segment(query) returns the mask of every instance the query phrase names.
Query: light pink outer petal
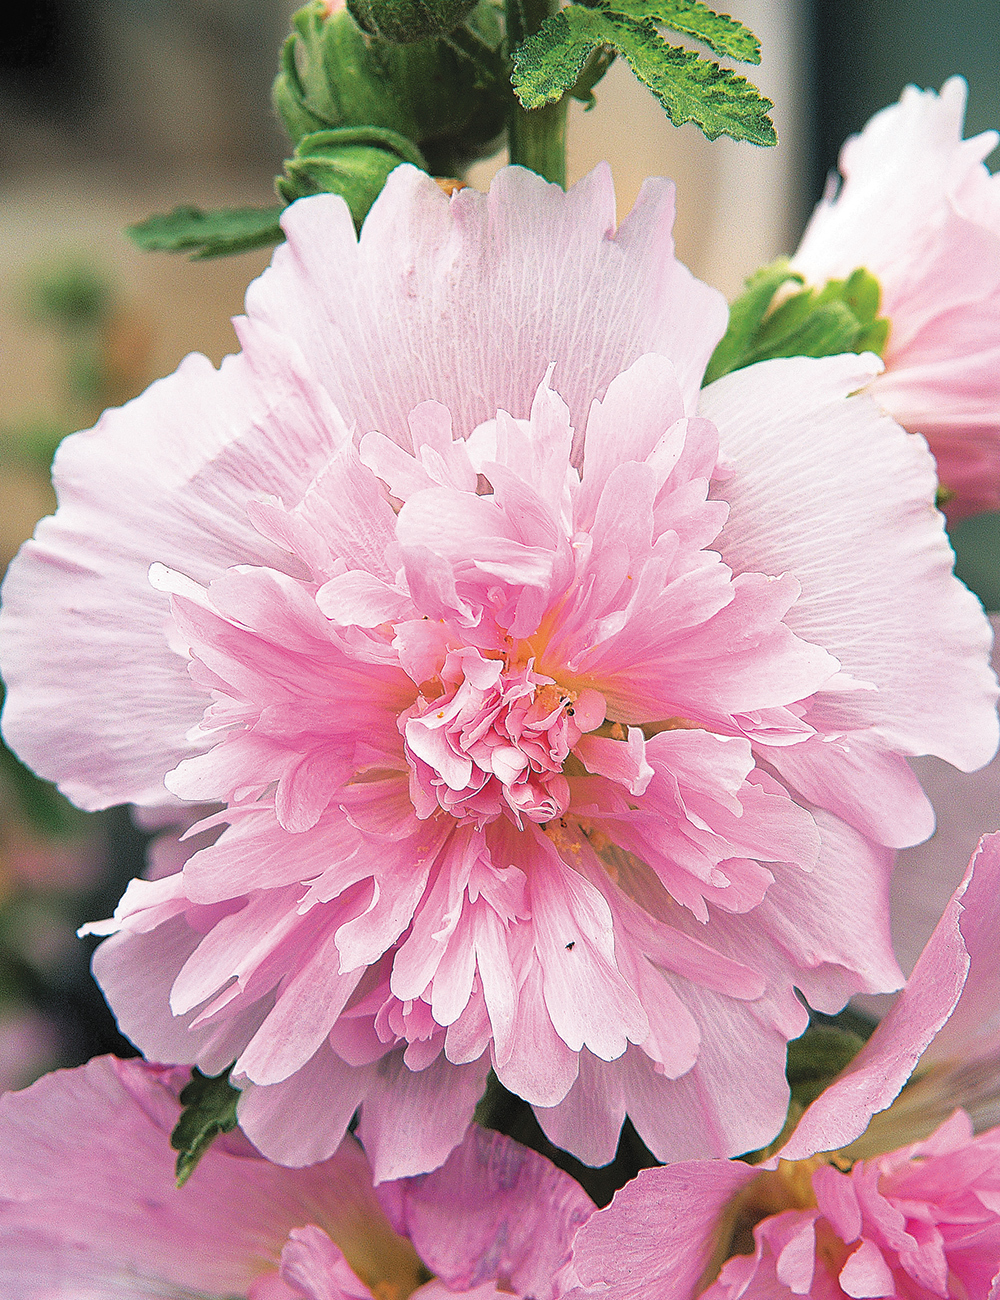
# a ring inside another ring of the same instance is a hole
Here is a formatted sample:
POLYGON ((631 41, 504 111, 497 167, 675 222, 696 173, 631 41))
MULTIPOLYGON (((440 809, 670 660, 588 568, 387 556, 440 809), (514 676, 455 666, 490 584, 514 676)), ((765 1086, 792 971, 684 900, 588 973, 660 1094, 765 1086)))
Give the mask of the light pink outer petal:
POLYGON ((280 1251, 291 1227, 308 1224, 321 1204, 328 1224, 365 1206, 376 1213, 367 1166, 355 1142, 331 1164, 294 1172, 251 1157, 230 1154, 221 1141, 207 1152, 184 1189, 176 1189, 169 1133, 178 1113, 173 1080, 164 1069, 102 1056, 79 1068, 50 1074, 23 1092, 6 1094, 0 1101, 0 1290, 6 1300, 118 1300, 125 1295, 159 1300, 173 1295, 245 1295, 262 1266, 277 1269, 280 1251))
POLYGON ((800 1159, 819 1151, 835 1150, 859 1137, 874 1113, 886 1108, 902 1088, 920 1057, 955 1009, 969 973, 971 981, 968 1009, 962 1011, 954 1034, 944 1040, 945 1056, 950 1045, 963 1042, 987 1003, 996 1015, 996 940, 1000 893, 1000 834, 986 837, 921 956, 905 989, 852 1064, 806 1111, 780 1155, 788 1159, 800 1159), (970 953, 975 956, 978 974, 970 975, 970 953))
POLYGON ((329 195, 298 201, 282 217, 288 243, 277 249, 272 266, 248 291, 248 312, 295 340, 337 405, 362 433, 373 429, 409 447, 408 413, 418 402, 430 399, 447 404, 461 437, 502 409, 524 419, 550 363, 555 362, 553 384, 567 403, 579 438, 592 400, 601 397, 611 380, 645 352, 664 353, 674 364, 688 404, 693 406, 705 364, 727 321, 723 298, 693 278, 672 255, 673 185, 663 180, 647 181, 631 214, 615 234, 615 200, 610 170, 603 164, 566 193, 523 168, 504 168, 486 196, 465 188, 449 201, 427 175, 405 166, 394 171, 356 240, 344 201, 329 195))
POLYGON ((189 1028, 199 1008, 177 1017, 170 1013, 169 994, 176 975, 202 938, 177 915, 147 933, 113 935, 98 947, 91 962, 93 973, 112 1006, 117 1008, 119 1029, 151 1059, 198 1065, 211 1075, 227 1067, 236 1058, 271 1006, 267 1001, 252 1008, 249 1018, 245 1013, 221 1023, 189 1028))
POLYGON ((185 735, 204 713, 206 696, 189 681, 186 659, 168 647, 169 597, 151 588, 147 572, 156 560, 204 584, 235 562, 284 567, 289 558, 254 531, 246 514, 246 501, 265 492, 299 498, 318 464, 329 455, 339 427, 326 397, 304 374, 294 345, 269 335, 250 364, 244 356, 227 358, 218 372, 200 355, 189 356, 174 375, 159 381, 127 406, 106 412, 96 428, 64 440, 55 460, 54 481, 60 501, 58 515, 42 521, 11 567, 4 584, 0 639, 0 660, 7 686, 3 734, 24 760, 84 808, 93 809, 124 801, 146 804, 173 802, 163 786, 163 774, 196 751, 185 735))
POLYGON ((641 1170, 637 1177, 616 1193, 612 1204, 594 1214, 578 1232, 573 1249, 573 1267, 582 1286, 599 1294, 606 1290, 617 1300, 690 1300, 695 1285, 707 1265, 714 1244, 713 1235, 723 1209, 735 1194, 760 1174, 760 1170, 738 1161, 684 1161, 658 1168, 641 1170))
POLYGON ((830 651, 854 678, 879 688, 847 696, 828 691, 820 696, 848 724, 872 727, 889 748, 912 754, 934 753, 966 771, 988 762, 997 747, 996 681, 988 665, 991 631, 977 599, 952 575, 953 556, 938 512, 932 507, 937 482, 933 462, 921 437, 905 433, 864 395, 847 396, 864 386, 877 371, 877 359, 850 355, 823 359, 793 358, 764 362, 726 376, 704 390, 701 411, 718 424, 723 452, 734 460, 736 473, 722 488, 732 510, 720 537, 720 551, 733 568, 794 574, 803 591, 785 620, 798 635, 830 651))
MULTIPOLYGON (((912 759, 912 765, 932 803, 936 819, 936 832, 927 842, 898 853, 891 883, 891 913, 893 945, 904 973, 909 974, 959 882, 982 836, 1000 829, 1000 755, 976 773, 960 773, 934 756, 912 759)), ((994 629, 994 669, 1000 662, 1000 641, 996 639, 1000 616, 989 617, 994 629)), ((886 1007, 878 1006, 877 1016, 884 1014, 886 1007)))
POLYGON ((452 1065, 442 1053, 428 1066, 417 1073, 403 1063, 401 1050, 384 1057, 375 1068, 378 1075, 367 1093, 357 1131, 371 1163, 375 1183, 434 1170, 444 1162, 463 1137, 485 1087, 490 1064, 487 1055, 469 1064, 452 1065))
POLYGON ((954 76, 943 85, 940 95, 908 86, 899 101, 874 115, 860 135, 851 137, 844 145, 838 165, 847 182, 835 200, 826 199, 817 206, 791 265, 813 283, 823 283, 829 278, 846 276, 860 265, 895 284, 919 274, 921 243, 938 216, 944 196, 955 191, 963 179, 988 155, 997 142, 996 132, 986 132, 965 142, 961 141, 967 88, 963 79, 954 76))
POLYGON ((238 1108, 240 1126, 264 1155, 284 1165, 302 1167, 327 1158, 338 1148, 354 1114, 373 1078, 374 1067, 351 1067, 344 1063, 325 1043, 310 1060, 288 1079, 272 1085, 259 1085, 239 1080, 242 1090, 238 1108))
POLYGON ((377 1186, 377 1195, 396 1231, 411 1240, 424 1263, 453 1291, 467 1291, 499 1276, 517 1295, 553 1300, 558 1293, 556 1274, 568 1260, 574 1233, 595 1211, 592 1203, 576 1181, 541 1156, 502 1135, 473 1125, 443 1166, 431 1173, 377 1186))
POLYGON ((1000 932, 1000 834, 995 833, 984 837, 971 863, 973 874, 962 900, 961 933, 970 961, 968 975, 956 1008, 927 1050, 925 1060, 969 1059, 983 1056, 995 1050, 1000 1040, 1000 960, 997 949, 1000 932))

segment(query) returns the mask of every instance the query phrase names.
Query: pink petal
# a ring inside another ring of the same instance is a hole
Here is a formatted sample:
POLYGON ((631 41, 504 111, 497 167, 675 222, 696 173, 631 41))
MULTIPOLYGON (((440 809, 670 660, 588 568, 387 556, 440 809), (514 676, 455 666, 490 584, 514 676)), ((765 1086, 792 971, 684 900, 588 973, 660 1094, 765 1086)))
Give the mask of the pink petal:
POLYGON ((888 748, 910 753, 934 752, 966 771, 987 762, 997 746, 996 683, 985 662, 991 633, 978 602, 952 575, 952 554, 939 516, 930 507, 936 484, 933 463, 921 443, 888 420, 866 396, 847 397, 872 377, 872 363, 851 356, 818 360, 795 358, 763 363, 728 376, 704 390, 701 408, 719 426, 723 450, 739 468, 724 490, 732 512, 720 538, 723 557, 738 570, 750 566, 774 574, 793 571, 803 590, 785 619, 798 636, 828 649, 854 679, 875 684, 878 690, 828 696, 828 710, 845 725, 870 727, 888 748))
POLYGON ((179 1112, 175 1095, 187 1073, 102 1056, 79 1068, 50 1075, 23 1092, 7 1094, 0 1102, 0 1224, 0 1289, 6 1300, 33 1300, 39 1296, 108 1298, 126 1293, 149 1298, 177 1294, 246 1294, 261 1269, 277 1272, 279 1253, 290 1229, 309 1222, 317 1204, 324 1205, 324 1221, 332 1231, 346 1227, 362 1206, 376 1223, 385 1223, 373 1199, 367 1166, 352 1139, 330 1163, 303 1170, 288 1170, 254 1157, 249 1147, 231 1155, 223 1138, 204 1155, 186 1187, 177 1190, 169 1134, 179 1112))
POLYGON ((267 1158, 277 1158, 282 1165, 300 1168, 328 1158, 336 1151, 359 1104, 374 1081, 374 1066, 353 1068, 342 1061, 324 1044, 311 1060, 282 1082, 260 1086, 240 1079, 241 1092, 238 1107, 240 1127, 267 1158))
MULTIPOLYGON (((977 974, 971 990, 970 1017, 973 1023, 993 985, 993 947, 984 952, 985 936, 996 932, 989 929, 1000 888, 1000 837, 987 836, 934 932, 904 990, 875 1033, 844 1073, 808 1108, 780 1154, 787 1159, 799 1159, 818 1151, 835 1150, 850 1143, 864 1131, 872 1115, 888 1106, 908 1078, 918 1060, 956 1007, 970 968, 970 953, 975 953, 977 974), (970 949, 963 938, 968 925, 970 949)), ((958 1041, 964 1041, 964 1012, 956 1033, 958 1041)), ((947 1038, 941 1050, 948 1051, 947 1038)))
POLYGON ((452 1066, 442 1056, 417 1074, 402 1063, 402 1054, 395 1051, 378 1064, 375 1084, 366 1095, 357 1132, 370 1159, 375 1183, 433 1169, 445 1161, 466 1131, 485 1085, 490 1063, 485 1057, 468 1065, 452 1066))
POLYGON ((350 1269, 341 1251, 323 1230, 314 1224, 309 1224, 304 1227, 293 1229, 281 1255, 281 1278, 306 1300, 371 1300, 371 1293, 350 1269))
POLYGON ((492 1277, 501 1277, 516 1294, 552 1300, 559 1294, 555 1276, 568 1259, 575 1232, 593 1214, 594 1206, 576 1182, 537 1154, 499 1134, 473 1126, 440 1169, 412 1178, 378 1185, 379 1198, 397 1231, 412 1240, 424 1262, 453 1291, 470 1291, 492 1277))
POLYGON ((162 775, 193 750, 186 734, 202 715, 205 700, 193 689, 183 660, 169 649, 165 635, 167 600, 151 588, 146 577, 153 560, 181 569, 199 582, 209 581, 233 563, 255 562, 281 568, 288 557, 260 536, 246 517, 245 504, 259 492, 303 492, 315 468, 328 456, 341 431, 325 394, 304 373, 290 345, 268 333, 266 358, 229 357, 217 373, 203 357, 190 356, 173 376, 159 381, 128 406, 107 412, 96 428, 64 442, 53 473, 61 504, 59 516, 42 523, 6 582, 0 641, 7 691, 4 720, 6 737, 39 773, 60 781, 67 794, 83 807, 96 808, 119 802, 166 803, 162 775), (39 606, 64 610, 63 635, 45 636, 32 613, 39 606), (130 665, 129 673, 106 673, 108 659, 130 665), (101 749, 102 763, 92 763, 95 746, 101 749))
POLYGON ((741 1162, 713 1161, 682 1161, 659 1168, 641 1170, 637 1177, 616 1193, 612 1203, 592 1216, 577 1233, 573 1251, 573 1265, 584 1287, 609 1288, 619 1300, 647 1300, 650 1295, 680 1299, 691 1295, 711 1256, 713 1232, 729 1201, 745 1186, 759 1176, 759 1171, 741 1162))
POLYGON ((853 1252, 840 1272, 838 1280, 843 1291, 856 1300, 867 1300, 867 1298, 897 1296, 897 1287, 893 1273, 879 1248, 873 1241, 863 1240, 857 1249, 853 1252))
POLYGON ((601 167, 565 195, 525 170, 501 171, 488 196, 462 190, 451 202, 421 173, 406 167, 396 170, 357 242, 340 200, 324 195, 301 203, 283 217, 288 241, 248 295, 248 311, 295 341, 336 404, 353 418, 361 432, 375 429, 405 447, 411 445, 407 418, 416 392, 445 404, 463 435, 501 409, 524 418, 551 361, 556 363, 555 380, 581 435, 589 405, 622 370, 647 351, 672 357, 688 404, 693 403, 707 357, 725 327, 724 302, 674 261, 670 232, 673 216, 672 185, 650 181, 616 236, 611 173, 601 167), (530 291, 534 306, 530 318, 510 311, 511 297, 530 291), (526 246, 523 235, 526 220, 546 235, 526 246))

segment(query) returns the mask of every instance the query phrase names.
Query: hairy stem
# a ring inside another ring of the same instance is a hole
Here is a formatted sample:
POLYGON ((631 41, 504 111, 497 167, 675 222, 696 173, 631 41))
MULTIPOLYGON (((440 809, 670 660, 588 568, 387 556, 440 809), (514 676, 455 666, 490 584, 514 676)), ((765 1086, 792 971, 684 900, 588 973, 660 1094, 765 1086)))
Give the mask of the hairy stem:
MULTIPOLYGON (((510 162, 533 170, 548 180, 566 186, 566 121, 567 101, 565 95, 559 102, 527 111, 517 104, 512 108, 508 131, 510 162)), ((508 45, 511 50, 516 49, 526 37, 535 34, 546 18, 559 9, 559 0, 506 0, 506 21, 508 45)))

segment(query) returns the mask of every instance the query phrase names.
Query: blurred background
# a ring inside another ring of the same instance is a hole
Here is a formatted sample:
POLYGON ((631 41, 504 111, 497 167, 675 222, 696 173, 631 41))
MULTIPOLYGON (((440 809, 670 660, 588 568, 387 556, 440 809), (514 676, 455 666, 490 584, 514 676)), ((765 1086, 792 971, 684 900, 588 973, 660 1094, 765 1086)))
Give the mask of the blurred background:
MULTIPOLYGON (((229 318, 240 311, 246 285, 268 263, 269 250, 204 263, 136 251, 120 233, 127 224, 186 202, 208 207, 274 203, 272 180, 288 150, 270 107, 269 90, 294 0, 34 0, 10 13, 0 57, 0 567, 53 504, 47 468, 61 436, 91 424, 105 406, 124 402, 195 349, 217 361, 236 346, 229 318)), ((935 88, 955 72, 971 83, 967 135, 1000 124, 1000 25, 993 0, 735 0, 715 5, 746 22, 763 41, 763 64, 749 75, 776 103, 779 147, 766 151, 722 139, 710 144, 690 125, 676 131, 620 60, 597 90, 597 109, 570 108, 570 180, 606 157, 614 167, 620 216, 629 209, 646 174, 668 174, 678 182, 677 251, 696 273, 732 297, 755 267, 793 248, 844 139, 911 82, 935 88)), ((0 756, 0 1089, 22 1086, 54 1065, 76 1064, 103 1050, 127 1052, 87 971, 92 945, 75 939, 77 925, 109 914, 128 879, 142 870, 150 829, 139 830, 122 809, 91 816, 78 813, 3 752, 0 756)), ((927 882, 927 932, 955 880, 940 878, 941 836, 911 858, 908 870, 927 882)), ((999 827, 1000 769, 966 779, 962 795, 984 829, 999 827)), ((503 157, 475 165, 471 182, 484 189, 503 157)), ((947 844, 958 875, 973 846, 947 844)))

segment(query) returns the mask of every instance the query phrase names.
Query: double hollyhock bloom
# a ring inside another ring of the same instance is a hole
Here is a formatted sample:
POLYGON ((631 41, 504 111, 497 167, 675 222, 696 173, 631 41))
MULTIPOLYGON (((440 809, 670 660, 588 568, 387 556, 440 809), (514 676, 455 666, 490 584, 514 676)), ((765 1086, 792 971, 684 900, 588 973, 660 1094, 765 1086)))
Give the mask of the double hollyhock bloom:
POLYGON ((941 483, 951 496, 945 507, 952 518, 1000 508, 1000 177, 991 176, 982 162, 999 141, 993 130, 966 141, 962 137, 967 86, 957 77, 946 82, 939 94, 907 87, 898 103, 875 114, 862 133, 845 143, 838 163, 844 180, 838 192, 835 185, 814 212, 791 266, 816 285, 864 266, 882 283, 882 313, 892 325, 884 354, 887 371, 872 384, 875 397, 903 426, 926 435, 937 461, 941 483))
POLYGON ((374 1187, 370 1168, 356 1139, 348 1136, 330 1159, 304 1170, 292 1170, 266 1162, 238 1130, 216 1140, 182 1190, 174 1182, 169 1134, 180 1113, 175 1092, 187 1081, 188 1071, 105 1057, 49 1076, 25 1091, 0 1098, 0 1291, 6 1300, 233 1300, 396 1300, 507 1295, 556 1300, 573 1235, 595 1208, 576 1183, 541 1157, 498 1134, 472 1128, 446 1165, 433 1174, 374 1187))
POLYGON ((940 1066, 959 1057, 971 1096, 985 1064, 996 1094, 1000 978, 995 949, 1000 916, 1000 834, 986 837, 898 1001, 853 1063, 808 1109, 775 1159, 758 1168, 738 1162, 686 1162, 643 1172, 578 1232, 573 1267, 584 1294, 613 1295, 618 1300, 651 1293, 678 1299, 730 1300, 807 1296, 825 1300, 896 1296, 912 1300, 993 1300, 1000 1291, 1000 1127, 975 1136, 969 1114, 952 1108, 942 1122, 927 1099, 940 1089, 940 1066), (887 1151, 886 1137, 915 1127, 923 1132, 904 1147, 887 1151), (916 1065, 911 1086, 885 1111, 916 1065))
POLYGON ((329 195, 296 202, 283 217, 288 240, 248 294, 241 353, 216 370, 199 357, 61 448, 55 473, 61 506, 16 561, 4 592, 5 733, 22 756, 84 806, 224 804, 198 826, 219 836, 171 875, 130 885, 94 967, 124 1031, 152 1058, 234 1071, 242 1127, 267 1157, 298 1166, 331 1156, 353 1114, 377 1181, 439 1166, 464 1132, 489 1072, 530 1103, 551 1140, 594 1165, 612 1159, 625 1113, 660 1159, 731 1155, 770 1142, 786 1116, 785 1043, 807 1024, 798 988, 818 1010, 836 1011, 853 992, 898 987, 885 900, 892 848, 929 835, 933 817, 904 755, 932 751, 966 770, 987 761, 996 747, 995 683, 986 661, 990 630, 975 599, 953 579, 927 448, 858 394, 878 368, 872 358, 782 359, 745 369, 698 392, 705 364, 727 323, 724 302, 673 259, 671 186, 653 180, 617 232, 610 174, 600 169, 567 194, 516 167, 503 171, 487 197, 466 189, 449 199, 421 172, 397 169, 357 238, 344 203, 329 195))

